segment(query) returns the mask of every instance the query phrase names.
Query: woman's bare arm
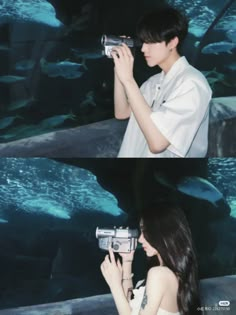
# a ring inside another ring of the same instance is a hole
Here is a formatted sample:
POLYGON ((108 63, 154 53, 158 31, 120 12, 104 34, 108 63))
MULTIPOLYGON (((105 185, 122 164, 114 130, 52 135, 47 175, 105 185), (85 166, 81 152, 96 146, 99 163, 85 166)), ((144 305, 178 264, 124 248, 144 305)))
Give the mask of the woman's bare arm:
POLYGON ((122 284, 125 295, 126 296, 128 301, 131 299, 132 292, 133 288, 132 271, 132 261, 130 260, 123 260, 122 268, 123 270, 123 274, 122 279, 123 277, 122 284))

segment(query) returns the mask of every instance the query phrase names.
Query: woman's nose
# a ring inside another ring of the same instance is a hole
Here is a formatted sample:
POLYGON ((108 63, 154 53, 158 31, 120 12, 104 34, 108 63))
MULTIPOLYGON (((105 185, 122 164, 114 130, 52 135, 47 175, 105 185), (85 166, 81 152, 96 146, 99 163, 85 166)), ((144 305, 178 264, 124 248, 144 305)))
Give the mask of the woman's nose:
POLYGON ((141 232, 139 239, 138 237, 138 242, 141 243, 143 243, 143 236, 141 232))

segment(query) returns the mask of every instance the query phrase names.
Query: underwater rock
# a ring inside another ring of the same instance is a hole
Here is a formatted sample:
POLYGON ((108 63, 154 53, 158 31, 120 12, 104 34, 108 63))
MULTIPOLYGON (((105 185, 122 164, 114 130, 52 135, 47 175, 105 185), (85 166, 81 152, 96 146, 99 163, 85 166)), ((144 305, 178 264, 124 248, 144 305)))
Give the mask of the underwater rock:
POLYGON ((235 157, 236 155, 236 143, 234 140, 236 137, 236 96, 229 97, 225 97, 213 98, 211 102, 210 110, 210 114, 209 137, 208 150, 207 157, 224 157, 228 156, 235 157))
POLYGON ((56 18, 56 13, 54 8, 48 1, 42 0, 32 0, 29 2, 18 0, 11 1, 7 0, 1 0, 1 7, 0 24, 7 22, 18 21, 25 22, 32 21, 36 23, 49 25, 53 27, 58 27, 63 24, 56 18))
POLYGON ((205 279, 200 281, 200 286, 201 304, 204 309, 204 315, 207 314, 213 315, 214 314, 223 315, 226 313, 229 315, 235 314, 236 310, 236 298, 235 294, 236 286, 236 275, 220 277, 205 279), (224 304, 220 303, 222 301, 228 302, 224 308, 224 304))
POLYGON ((210 122, 212 123, 220 121, 229 119, 236 118, 236 96, 232 96, 230 97, 222 97, 214 98, 211 103, 210 112, 210 122))

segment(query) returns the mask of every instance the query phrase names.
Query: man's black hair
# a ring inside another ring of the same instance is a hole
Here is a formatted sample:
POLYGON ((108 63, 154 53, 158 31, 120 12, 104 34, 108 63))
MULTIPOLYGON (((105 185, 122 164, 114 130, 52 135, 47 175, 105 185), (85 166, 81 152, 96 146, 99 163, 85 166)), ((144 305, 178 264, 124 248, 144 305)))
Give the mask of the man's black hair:
POLYGON ((188 32, 188 21, 186 17, 181 12, 174 8, 169 6, 161 9, 156 9, 149 12, 144 15, 139 21, 137 25, 137 35, 140 40, 145 43, 149 43, 166 42, 167 45, 173 38, 178 37, 179 43, 177 49, 180 47, 188 32))

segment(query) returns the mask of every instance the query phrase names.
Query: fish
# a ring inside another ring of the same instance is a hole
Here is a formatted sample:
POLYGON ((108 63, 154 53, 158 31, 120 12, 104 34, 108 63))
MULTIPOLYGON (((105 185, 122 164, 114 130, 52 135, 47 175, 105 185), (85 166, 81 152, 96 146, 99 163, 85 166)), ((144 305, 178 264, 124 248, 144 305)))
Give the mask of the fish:
POLYGON ((223 194, 211 183, 207 180, 203 178, 195 176, 187 176, 180 180, 180 181, 177 185, 177 190, 185 194, 199 199, 203 199, 215 205, 219 200, 224 199, 223 194))
POLYGON ((222 193, 210 182, 206 179, 201 177, 195 176, 185 176, 180 179, 177 184, 172 183, 169 178, 167 178, 164 174, 157 172, 154 174, 156 181, 163 186, 173 191, 177 191, 189 196, 199 199, 203 199, 214 204, 223 198, 224 200, 224 197, 222 193))
POLYGON ((16 116, 8 116, 1 119, 0 120, 0 129, 2 130, 10 126, 17 118, 21 118, 22 120, 22 117, 18 115, 14 115, 16 116))
POLYGON ((96 107, 97 105, 94 100, 94 91, 89 91, 86 95, 84 100, 80 103, 80 108, 87 107, 89 106, 96 107))
POLYGON ((30 97, 32 98, 26 99, 15 101, 11 103, 7 106, 7 110, 10 111, 14 111, 14 110, 29 106, 30 105, 35 101, 34 97, 30 97))
MULTIPOLYGON (((234 29, 230 29, 232 30, 228 30, 226 33, 227 38, 234 43, 236 43, 236 30, 234 29)), ((236 21, 235 24, 236 26, 236 21)))
POLYGON ((102 51, 102 49, 90 49, 92 50, 87 49, 71 48, 72 53, 77 57, 83 59, 81 60, 94 59, 99 59, 104 57, 104 55, 102 51))
POLYGON ((12 83, 20 81, 23 81, 27 78, 20 76, 10 75, 6 75, 4 76, 0 76, 0 82, 5 83, 12 83))
POLYGON ((215 87, 214 86, 217 82, 221 82, 221 83, 225 82, 225 76, 224 74, 217 71, 215 67, 213 70, 207 71, 202 71, 202 72, 206 78, 208 82, 211 87, 215 87))
POLYGON ((223 18, 215 27, 216 30, 224 30, 226 31, 235 29, 236 21, 236 16, 234 15, 227 15, 229 16, 224 16, 224 20, 223 18))
POLYGON ((32 70, 34 68, 35 62, 32 60, 22 60, 18 62, 15 65, 15 70, 22 71, 28 70, 32 70))
POLYGON ((68 119, 75 120, 76 116, 71 112, 72 113, 62 115, 58 115, 51 117, 45 119, 40 122, 40 126, 44 128, 53 127, 55 127, 62 124, 64 121, 68 119))
POLYGON ((7 220, 0 218, 0 225, 2 223, 3 224, 8 223, 8 220, 7 220))
POLYGON ((85 72, 81 71, 82 69, 87 70, 86 64, 82 63, 77 63, 66 60, 58 62, 48 62, 43 58, 41 58, 40 63, 41 68, 42 72, 50 77, 63 77, 67 79, 76 79, 81 77, 84 73, 85 72))
POLYGON ((67 27, 65 28, 64 35, 67 36, 72 32, 75 31, 85 31, 89 26, 92 16, 93 7, 92 3, 86 3, 82 6, 81 11, 81 15, 79 16, 75 16, 77 15, 72 16, 72 20, 71 24, 67 27))
POLYGON ((22 138, 33 136, 41 132, 42 132, 42 128, 37 125, 33 125, 21 125, 10 128, 6 133, 6 134, 0 136, 0 139, 7 141, 10 141, 22 138))
POLYGON ((231 42, 223 41, 219 42, 217 42, 209 44, 202 49, 202 53, 205 54, 213 54, 217 55, 220 53, 228 53, 232 54, 232 50, 236 48, 236 44, 231 42))
POLYGON ((225 68, 230 70, 231 71, 236 71, 236 62, 233 63, 225 66, 225 68))
POLYGON ((0 51, 9 51, 10 49, 10 47, 8 45, 2 44, 0 46, 0 51))

